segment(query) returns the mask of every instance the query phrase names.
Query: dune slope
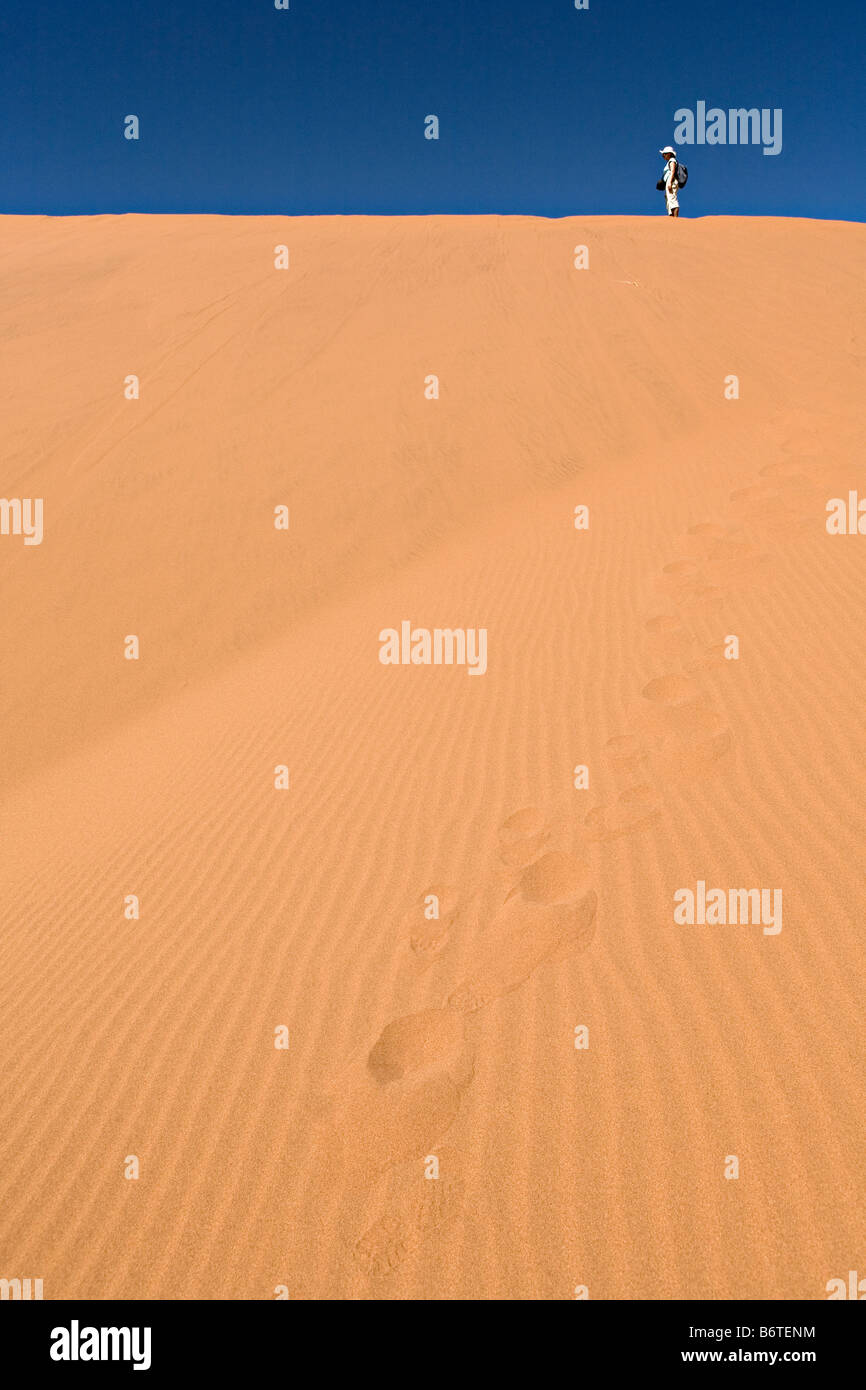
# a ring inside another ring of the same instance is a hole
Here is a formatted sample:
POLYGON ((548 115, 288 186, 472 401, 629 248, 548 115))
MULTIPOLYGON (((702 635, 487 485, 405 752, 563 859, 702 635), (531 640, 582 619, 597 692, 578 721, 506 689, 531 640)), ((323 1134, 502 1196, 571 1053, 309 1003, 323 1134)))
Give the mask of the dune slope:
POLYGON ((818 1298, 862 1258, 863 904, 866 536, 827 534, 827 499, 866 492, 866 284, 862 227, 781 219, 256 218, 130 217, 0 219, 0 360, 6 444, 0 493, 44 501, 43 543, 0 534, 3 777, 0 799, 0 1277, 44 1277, 46 1297, 272 1298, 443 1299, 698 1298, 818 1298), (487 631, 487 667, 381 664, 380 631, 415 626, 487 631), (674 893, 710 887, 782 890, 783 926, 675 923, 674 893))

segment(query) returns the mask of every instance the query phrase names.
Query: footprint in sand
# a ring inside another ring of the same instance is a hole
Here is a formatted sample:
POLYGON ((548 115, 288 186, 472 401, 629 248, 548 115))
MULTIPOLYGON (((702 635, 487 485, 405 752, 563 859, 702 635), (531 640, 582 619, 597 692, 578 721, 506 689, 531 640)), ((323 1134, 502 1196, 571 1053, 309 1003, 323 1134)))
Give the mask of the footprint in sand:
POLYGON ((438 956, 446 946, 454 930, 458 927, 465 929, 471 926, 476 910, 473 903, 460 900, 455 890, 449 886, 437 883, 431 885, 420 895, 403 921, 411 950, 421 961, 428 961, 438 956), (438 911, 438 916, 429 916, 434 909, 438 911))
POLYGON ((673 673, 652 679, 642 688, 646 727, 661 743, 661 751, 669 766, 686 773, 708 769, 730 750, 732 743, 730 731, 722 715, 703 700, 699 689, 689 677, 680 673, 673 673))
POLYGON ((725 598, 727 583, 727 579, 717 582, 710 582, 706 575, 704 581, 695 585, 691 592, 683 595, 679 601, 684 615, 704 613, 708 609, 718 608, 725 598))
POLYGON ((707 545, 713 542, 725 540, 731 533, 733 528, 726 524, 712 521, 703 521, 695 524, 688 528, 687 535, 694 539, 694 543, 700 545, 707 545))
POLYGON ((605 745, 605 754, 611 766, 618 772, 628 775, 639 773, 646 768, 650 755, 650 750, 645 740, 634 734, 615 735, 608 739, 605 745))
POLYGON ((367 1060, 367 1070, 380 1087, 439 1072, 451 1065, 460 1070, 464 1049, 464 1032, 462 1024, 447 1010, 429 1009, 397 1019, 383 1029, 369 1053, 367 1060))
POLYGON ((663 723, 665 728, 676 726, 680 721, 679 712, 687 708, 700 698, 699 688, 687 677, 679 673, 671 673, 654 678, 645 685, 641 692, 643 699, 648 702, 656 723, 663 723))
POLYGON ((662 587, 670 590, 675 593, 691 588, 703 581, 703 570, 698 562, 689 558, 681 558, 669 562, 662 567, 662 587))
POLYGON ((614 802, 593 807, 584 818, 583 823, 587 839, 593 842, 604 842, 617 839, 652 825, 661 817, 662 803, 657 791, 646 779, 652 766, 653 740, 636 734, 623 734, 610 737, 605 744, 605 754, 609 764, 617 776, 631 779, 631 784, 621 791, 614 802))
POLYGON ((324 1131, 317 1144, 330 1154, 343 1154, 355 1175, 375 1174, 403 1160, 422 1157, 447 1133, 459 1111, 463 1096, 473 1077, 473 1060, 461 1016, 450 1009, 427 1009, 396 1019, 384 1027, 368 1050, 357 1055, 318 1100, 314 1119, 324 1131))
POLYGON ((747 485, 729 492, 729 500, 736 505, 747 508, 755 504, 762 508, 765 504, 779 501, 778 490, 766 483, 756 483, 747 485))
POLYGON ((756 559, 756 553, 753 545, 748 539, 729 537, 724 540, 711 542, 707 550, 707 562, 710 568, 728 565, 739 567, 743 566, 756 559))
POLYGON ((451 1162, 443 1162, 440 1178, 426 1179, 421 1163, 417 1162, 398 1175, 395 1185, 399 1186, 396 1193, 388 1192, 383 1202, 384 1211, 352 1246, 353 1257, 363 1272, 372 1279, 380 1279, 390 1274, 459 1212, 464 1203, 465 1186, 461 1177, 450 1172, 451 1162))
POLYGON ((792 506, 791 496, 783 497, 774 478, 772 487, 767 480, 735 490, 730 495, 730 501, 737 514, 745 519, 753 526, 760 528, 773 528, 788 522, 796 513, 792 506))
POLYGON ((685 546, 701 557, 701 571, 705 585, 711 590, 720 593, 753 580, 772 557, 756 550, 752 542, 738 525, 726 525, 713 521, 699 522, 689 528, 684 538, 685 546))
MULTIPOLYGON (((767 479, 779 490, 787 490, 798 491, 802 489, 811 490, 820 486, 821 477, 816 469, 806 461, 795 459, 784 459, 772 462, 761 467, 758 472, 762 478, 767 479)), ((823 474, 826 470, 822 468, 819 473, 823 474)))
POLYGON ((587 867, 567 853, 550 851, 524 869, 515 888, 477 942, 467 976, 449 997, 448 1008, 459 1015, 475 1011, 519 988, 545 960, 586 948, 595 936, 597 898, 587 867))
POLYGON ((785 504, 785 510, 767 519, 767 527, 775 533, 781 532, 791 536, 799 536, 812 529, 815 519, 823 519, 823 510, 829 485, 826 465, 815 466, 810 462, 792 458, 770 463, 760 469, 761 475, 771 481, 778 490, 785 504))
POLYGON ((645 623, 645 628, 650 634, 666 637, 687 633, 687 630, 679 618, 674 615, 663 613, 649 618, 645 623))
MULTIPOLYGON (((420 895, 406 917, 406 931, 411 949, 423 961, 430 961, 439 956, 447 945, 455 929, 459 927, 464 936, 476 929, 483 910, 483 895, 477 894, 468 899, 461 899, 452 887, 434 883, 420 895), (438 899, 438 917, 430 917, 433 895, 438 899)), ((498 834, 498 855, 505 870, 521 870, 539 857, 550 838, 544 817, 535 806, 527 806, 511 814, 501 825, 498 834)), ((515 875, 506 873, 500 875, 494 893, 505 883, 509 887, 513 885, 515 875)))
POLYGON ((818 469, 826 469, 828 466, 826 458, 820 451, 823 446, 823 436, 817 439, 814 434, 804 435, 789 438, 780 442, 779 449, 781 453, 797 460, 800 464, 818 469), (807 452, 810 448, 815 452, 807 452))
POLYGON ((693 645, 693 638, 690 629, 679 616, 667 612, 655 613, 644 622, 644 630, 652 643, 654 650, 668 659, 676 660, 693 645))
POLYGON ((549 838, 544 818, 538 809, 532 806, 521 809, 508 817, 499 829, 499 853, 501 861, 507 866, 522 869, 539 856, 545 844, 549 838))
POLYGON ((694 655, 690 657, 685 667, 687 672, 691 673, 709 669, 718 669, 730 665, 725 655, 727 644, 724 640, 700 646, 694 655))
POLYGON ((718 669, 726 664, 725 652, 726 642, 702 643, 695 639, 690 630, 677 619, 665 614, 646 621, 645 627, 654 639, 654 646, 660 656, 664 654, 679 661, 684 671, 689 674, 709 669, 718 669))
POLYGON ((613 805, 593 808, 585 817, 584 822, 588 838, 592 841, 603 842, 617 839, 653 825, 661 818, 661 800, 649 784, 642 784, 628 789, 621 793, 613 805))
POLYGON ((781 447, 784 457, 765 464, 760 470, 760 476, 780 492, 787 509, 777 517, 766 521, 775 530, 806 531, 816 516, 822 516, 824 503, 838 482, 838 464, 819 455, 809 455, 793 444, 781 447))
POLYGON ((705 565, 691 559, 686 558, 672 561, 664 566, 657 580, 658 589, 684 612, 697 611, 706 604, 720 597, 723 591, 719 584, 713 581, 705 565))

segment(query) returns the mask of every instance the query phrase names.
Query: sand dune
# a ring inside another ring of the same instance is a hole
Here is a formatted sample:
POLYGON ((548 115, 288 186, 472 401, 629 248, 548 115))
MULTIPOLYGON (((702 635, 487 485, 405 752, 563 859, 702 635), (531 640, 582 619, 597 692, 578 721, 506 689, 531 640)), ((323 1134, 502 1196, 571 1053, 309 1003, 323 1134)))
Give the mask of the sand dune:
POLYGON ((824 1298, 827 1281, 856 1267, 864 1248, 862 1100, 866 537, 826 533, 826 500, 866 490, 866 284, 862 227, 781 219, 253 218, 131 217, 0 219, 0 378, 4 385, 4 497, 44 499, 43 543, 0 534, 4 666, 0 819, 0 1276, 43 1277, 46 1297, 272 1298, 449 1299, 608 1298, 824 1298), (783 889, 784 926, 675 924, 674 892, 697 885, 783 889), (487 667, 382 664, 380 632, 413 627, 487 630, 487 667), (289 506, 289 531, 274 529, 276 506, 289 506))

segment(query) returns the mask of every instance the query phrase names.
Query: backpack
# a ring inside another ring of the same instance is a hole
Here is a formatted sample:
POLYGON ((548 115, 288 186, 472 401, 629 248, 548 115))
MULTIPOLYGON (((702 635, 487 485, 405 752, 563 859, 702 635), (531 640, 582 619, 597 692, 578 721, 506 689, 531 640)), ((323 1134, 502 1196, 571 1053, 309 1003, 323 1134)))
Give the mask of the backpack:
POLYGON ((688 171, 686 166, 678 162, 677 161, 675 175, 679 188, 684 188, 688 179, 688 171))

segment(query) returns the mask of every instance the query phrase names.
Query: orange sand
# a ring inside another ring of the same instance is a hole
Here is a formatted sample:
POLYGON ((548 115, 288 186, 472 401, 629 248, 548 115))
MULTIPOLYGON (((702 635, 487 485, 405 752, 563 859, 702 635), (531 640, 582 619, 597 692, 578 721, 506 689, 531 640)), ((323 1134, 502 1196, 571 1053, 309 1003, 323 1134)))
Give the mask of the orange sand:
POLYGON ((582 1284, 593 1298, 814 1298, 866 1258, 863 1139, 866 537, 826 534, 825 501, 866 485, 864 229, 852 225, 770 219, 125 217, 0 219, 3 496, 44 498, 44 543, 0 535, 3 668, 0 971, 0 1277, 43 1277, 46 1298, 266 1298, 405 1299, 570 1299, 582 1284), (672 894, 696 884, 783 888, 785 927, 675 925, 672 894), (379 630, 413 625, 488 629, 488 670, 380 664, 379 630), (123 398, 127 374, 140 375, 141 399, 123 398), (289 532, 273 528, 276 505, 290 506, 289 532), (290 269, 273 268, 276 244, 290 246, 290 269), (123 659, 127 635, 140 637, 140 660, 123 659), (590 269, 573 268, 575 245, 589 247, 590 269), (140 920, 124 917, 126 895, 140 896, 140 920), (740 400, 723 397, 729 373, 740 377, 740 400))

